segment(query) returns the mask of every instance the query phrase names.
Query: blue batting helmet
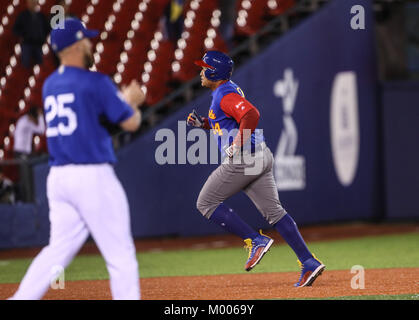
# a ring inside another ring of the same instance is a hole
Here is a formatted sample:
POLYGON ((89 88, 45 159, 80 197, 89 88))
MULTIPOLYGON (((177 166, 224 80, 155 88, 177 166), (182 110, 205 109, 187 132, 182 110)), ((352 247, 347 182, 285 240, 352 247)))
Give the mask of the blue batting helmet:
POLYGON ((212 81, 225 80, 229 80, 232 74, 234 63, 232 59, 228 56, 220 51, 207 51, 201 60, 195 61, 195 64, 206 69, 204 73, 206 78, 212 81))

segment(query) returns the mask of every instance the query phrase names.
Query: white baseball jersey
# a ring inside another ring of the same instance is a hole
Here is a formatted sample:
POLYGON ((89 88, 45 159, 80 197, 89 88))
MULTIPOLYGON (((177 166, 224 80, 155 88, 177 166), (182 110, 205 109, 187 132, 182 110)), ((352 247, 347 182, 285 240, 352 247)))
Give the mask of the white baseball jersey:
POLYGON ((33 261, 13 299, 41 299, 55 279, 54 270, 63 269, 70 263, 90 234, 96 243, 106 262, 110 278, 111 293, 114 299, 130 299, 135 300, 140 298, 139 275, 134 244, 131 233, 129 205, 124 191, 114 172, 112 165, 116 160, 112 147, 111 138, 98 119, 103 115, 112 123, 119 123, 130 117, 134 112, 120 97, 119 92, 108 77, 99 73, 73 67, 61 67, 44 82, 43 93, 47 129, 46 133, 51 167, 47 182, 47 194, 50 212, 49 216, 51 225, 50 242, 33 261))

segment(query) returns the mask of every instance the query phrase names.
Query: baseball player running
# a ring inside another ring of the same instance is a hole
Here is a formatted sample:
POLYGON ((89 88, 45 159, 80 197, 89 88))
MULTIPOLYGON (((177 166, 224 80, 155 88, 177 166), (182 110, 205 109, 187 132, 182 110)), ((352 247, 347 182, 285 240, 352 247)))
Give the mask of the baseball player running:
POLYGON ((299 287, 310 286, 326 267, 308 249, 292 217, 285 211, 280 202, 273 174, 273 156, 257 126, 260 117, 259 112, 246 98, 242 90, 230 79, 233 68, 233 61, 224 53, 216 51, 208 51, 200 61, 194 63, 201 67, 201 85, 212 90, 212 101, 207 118, 199 116, 195 111, 189 114, 187 121, 188 125, 209 129, 217 136, 219 148, 222 154, 223 162, 209 177, 202 189, 197 200, 197 207, 203 216, 220 226, 229 232, 235 234, 243 239, 249 252, 248 260, 245 265, 245 270, 250 271, 257 265, 273 243, 273 239, 255 231, 247 224, 230 208, 223 203, 228 198, 240 191, 244 191, 270 225, 275 228, 297 255, 301 270, 301 275, 295 286, 299 287), (256 161, 260 167, 259 172, 250 174, 249 168, 255 167, 256 161), (237 134, 229 134, 233 130, 237 134))
POLYGON ((65 19, 64 29, 54 29, 51 33, 51 44, 61 61, 61 65, 45 82, 43 88, 44 109, 47 127, 46 135, 50 156, 50 170, 47 180, 47 194, 50 210, 49 215, 51 224, 49 245, 45 247, 33 261, 15 294, 11 299, 22 299, 26 300, 41 299, 47 291, 51 282, 55 280, 51 272, 59 267, 64 268, 70 263, 90 234, 96 243, 106 263, 110 278, 110 286, 113 299, 129 299, 136 300, 140 298, 139 276, 134 243, 131 235, 129 205, 124 191, 112 167, 116 160, 112 146, 111 137, 99 121, 100 116, 105 116, 110 122, 120 125, 125 131, 135 131, 140 127, 141 117, 138 107, 144 100, 144 95, 137 82, 133 82, 121 92, 115 87, 110 78, 100 73, 87 70, 93 65, 92 46, 90 39, 98 35, 98 31, 87 30, 79 19, 65 19))

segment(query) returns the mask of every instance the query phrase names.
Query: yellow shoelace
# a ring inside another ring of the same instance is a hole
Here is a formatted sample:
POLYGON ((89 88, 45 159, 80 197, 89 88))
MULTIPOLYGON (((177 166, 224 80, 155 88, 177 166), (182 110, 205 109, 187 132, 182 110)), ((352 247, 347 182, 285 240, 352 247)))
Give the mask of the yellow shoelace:
MULTIPOLYGON (((250 238, 244 240, 245 244, 244 248, 249 251, 248 255, 248 259, 250 258, 252 249, 253 247, 252 243, 252 239, 250 238)), ((264 236, 269 238, 269 237, 263 234, 261 228, 259 231, 260 235, 264 236)))
POLYGON ((299 261, 301 260, 297 259, 298 264, 301 271, 302 271, 303 267, 303 264, 299 261))
POLYGON ((262 232, 261 228, 259 231, 260 235, 264 236, 265 237, 270 238, 270 237, 262 233, 262 232))
POLYGON ((247 250, 248 250, 248 259, 250 258, 251 252, 253 246, 252 245, 252 239, 249 238, 244 240, 245 244, 244 248, 247 250))
MULTIPOLYGON (((303 269, 303 265, 302 263, 298 258, 297 261, 301 270, 303 269)), ((314 258, 319 262, 322 264, 324 264, 313 254, 312 253, 313 258, 314 258)))

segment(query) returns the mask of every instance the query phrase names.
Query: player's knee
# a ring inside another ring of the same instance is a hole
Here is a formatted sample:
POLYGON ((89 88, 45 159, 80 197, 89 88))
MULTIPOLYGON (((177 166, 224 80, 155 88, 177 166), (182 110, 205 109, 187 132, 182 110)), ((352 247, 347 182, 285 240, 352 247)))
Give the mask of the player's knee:
POLYGON ((196 207, 199 212, 203 215, 205 216, 206 206, 202 200, 201 197, 198 197, 196 204, 196 207))
POLYGON ((198 199, 196 203, 196 207, 199 212, 205 217, 206 217, 208 220, 211 214, 214 210, 212 210, 213 205, 212 205, 202 197, 198 197, 198 199))
POLYGON ((285 216, 286 212, 282 207, 274 206, 276 207, 270 207, 264 208, 260 210, 263 216, 270 225, 274 225, 275 224, 284 216, 285 216))

